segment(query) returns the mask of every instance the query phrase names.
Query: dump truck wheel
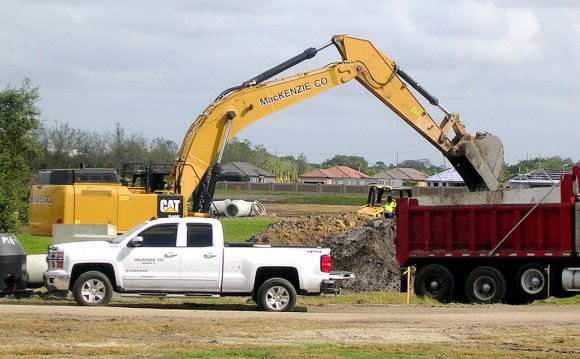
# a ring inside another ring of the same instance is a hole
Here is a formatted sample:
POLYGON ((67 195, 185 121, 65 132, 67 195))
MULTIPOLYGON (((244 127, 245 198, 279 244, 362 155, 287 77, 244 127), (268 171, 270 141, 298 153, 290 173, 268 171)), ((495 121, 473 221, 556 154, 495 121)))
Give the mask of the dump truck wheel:
POLYGON ((540 299, 546 299, 547 295, 547 281, 548 283, 547 273, 544 266, 536 263, 530 263, 521 267, 516 276, 516 287, 520 296, 527 301, 532 301, 540 299))
POLYGON ((473 303, 489 304, 502 302, 505 298, 506 294, 507 286, 505 278, 501 272, 492 267, 479 267, 472 271, 467 277, 465 285, 465 293, 469 301, 473 303))
POLYGON ((441 302, 447 302, 449 301, 454 290, 455 281, 453 275, 446 267, 436 264, 430 264, 426 266, 418 269, 415 277, 414 286, 414 290, 417 296, 427 296, 441 302))

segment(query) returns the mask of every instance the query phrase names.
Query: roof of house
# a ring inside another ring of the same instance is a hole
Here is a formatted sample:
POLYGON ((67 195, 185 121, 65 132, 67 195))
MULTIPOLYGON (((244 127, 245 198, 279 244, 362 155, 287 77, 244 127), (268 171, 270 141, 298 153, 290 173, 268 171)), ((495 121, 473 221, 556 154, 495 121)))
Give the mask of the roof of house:
POLYGON ((386 171, 392 178, 402 180, 425 181, 428 176, 420 171, 412 168, 398 168, 398 167, 386 171))
POLYGON ((316 169, 303 174, 299 177, 304 178, 351 178, 353 179, 368 178, 368 175, 353 169, 347 166, 335 166, 325 169, 316 169))
POLYGON ((561 170, 556 171, 552 170, 539 169, 524 174, 520 174, 515 176, 508 181, 511 183, 523 183, 546 184, 552 184, 560 182, 563 174, 568 172, 561 170))
POLYGON ((386 171, 382 171, 370 176, 370 178, 383 179, 394 179, 394 176, 388 172, 386 171))
POLYGON ((452 168, 447 170, 428 177, 425 182, 435 182, 456 183, 464 183, 464 180, 462 178, 454 168, 452 168))
POLYGON ((230 162, 222 166, 222 173, 233 172, 243 174, 244 176, 253 177, 259 176, 268 177, 277 177, 272 173, 267 171, 255 166, 255 165, 245 162, 230 162))

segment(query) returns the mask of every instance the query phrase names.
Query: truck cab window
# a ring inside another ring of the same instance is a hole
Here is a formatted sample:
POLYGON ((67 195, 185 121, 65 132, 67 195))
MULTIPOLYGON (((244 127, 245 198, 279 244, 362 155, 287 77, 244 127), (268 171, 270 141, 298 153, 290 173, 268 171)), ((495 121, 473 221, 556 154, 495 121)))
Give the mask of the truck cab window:
POLYGON ((187 224, 187 247, 208 247, 213 245, 213 232, 211 224, 187 224))
POLYGON ((176 247, 177 230, 178 226, 173 224, 171 225, 162 225, 148 228, 139 234, 139 236, 143 237, 143 247, 176 247))

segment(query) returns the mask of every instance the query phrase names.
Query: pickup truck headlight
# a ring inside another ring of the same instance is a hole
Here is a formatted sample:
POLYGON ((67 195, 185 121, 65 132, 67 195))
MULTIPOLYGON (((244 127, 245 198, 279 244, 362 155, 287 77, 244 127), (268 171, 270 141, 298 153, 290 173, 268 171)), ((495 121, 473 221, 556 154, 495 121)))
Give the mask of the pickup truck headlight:
POLYGON ((55 249, 50 249, 49 247, 49 251, 47 257, 48 269, 63 269, 64 267, 64 251, 55 249))

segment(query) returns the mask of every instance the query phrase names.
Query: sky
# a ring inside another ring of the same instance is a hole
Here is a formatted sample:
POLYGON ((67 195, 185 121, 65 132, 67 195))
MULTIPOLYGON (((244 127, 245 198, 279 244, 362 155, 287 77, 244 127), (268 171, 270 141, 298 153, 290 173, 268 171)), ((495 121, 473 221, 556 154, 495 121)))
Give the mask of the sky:
MULTIPOLYGON (((580 160, 578 147, 580 88, 580 0, 542 0, 466 1, 462 0, 352 1, 255 1, 152 1, 0 0, 0 88, 17 87, 28 77, 39 90, 43 124, 48 127, 60 122, 85 131, 112 132, 117 122, 128 132, 151 138, 163 137, 179 144, 191 123, 223 90, 239 84, 309 48, 327 44, 334 34, 344 34, 367 39, 439 99, 442 106, 459 115, 468 132, 492 132, 502 140, 507 164, 539 156, 560 156, 580 160)), ((363 156, 371 165, 378 161, 395 164, 410 159, 428 159, 435 165, 448 165, 440 153, 358 83, 353 81, 262 119, 243 130, 237 137, 265 147, 272 154, 298 156, 303 153, 311 163, 320 163, 338 154, 363 156)), ((329 47, 312 59, 281 74, 287 76, 342 60, 334 47, 329 47)), ((445 116, 440 110, 423 102, 432 117, 439 121, 445 116)))

